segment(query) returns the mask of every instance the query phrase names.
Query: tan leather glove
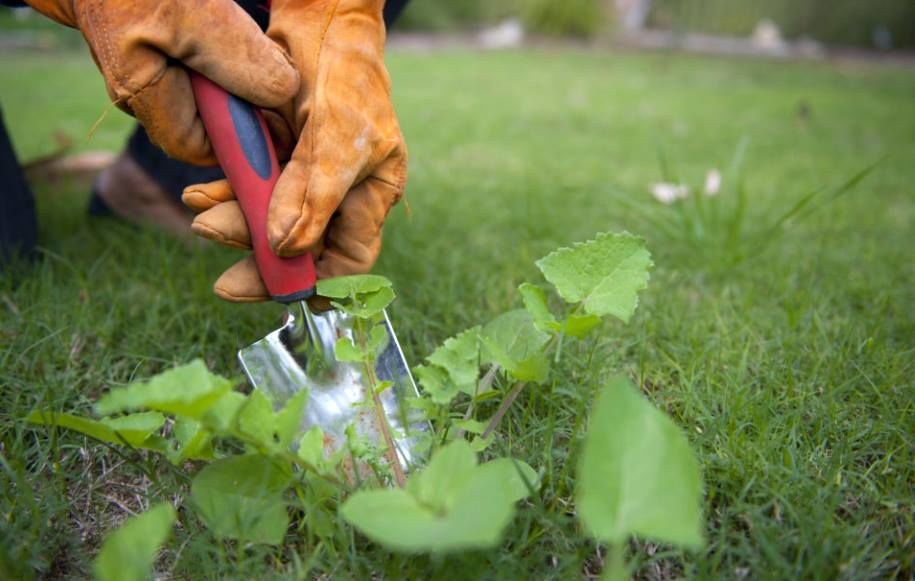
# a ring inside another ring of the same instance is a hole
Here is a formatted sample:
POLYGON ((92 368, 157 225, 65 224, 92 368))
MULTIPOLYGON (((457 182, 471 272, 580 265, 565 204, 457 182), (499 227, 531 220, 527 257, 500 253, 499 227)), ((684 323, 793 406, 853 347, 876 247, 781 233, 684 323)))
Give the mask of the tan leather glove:
POLYGON ((195 69, 233 93, 260 106, 273 107, 289 101, 298 89, 299 75, 281 48, 267 38, 252 19, 231 0, 132 0, 26 0, 34 9, 65 25, 77 28, 82 32, 105 79, 109 95, 118 107, 137 118, 152 140, 172 156, 191 163, 215 164, 216 160, 197 112, 185 66, 195 69))
MULTIPOLYGON (((406 179, 407 152, 389 95, 390 81, 383 62, 385 32, 382 16, 383 0, 273 0, 268 36, 289 52, 302 78, 299 92, 291 102, 265 113, 281 161, 288 159, 273 193, 268 214, 268 237, 273 248, 281 257, 313 252, 318 278, 368 272, 380 252, 382 226, 390 208, 401 198, 406 179)), ((192 226, 196 234, 233 247, 251 248, 246 222, 228 184, 225 180, 186 188, 183 198, 187 205, 199 213, 192 226)), ((246 302, 269 299, 251 256, 230 267, 214 284, 214 293, 227 300, 246 302)))

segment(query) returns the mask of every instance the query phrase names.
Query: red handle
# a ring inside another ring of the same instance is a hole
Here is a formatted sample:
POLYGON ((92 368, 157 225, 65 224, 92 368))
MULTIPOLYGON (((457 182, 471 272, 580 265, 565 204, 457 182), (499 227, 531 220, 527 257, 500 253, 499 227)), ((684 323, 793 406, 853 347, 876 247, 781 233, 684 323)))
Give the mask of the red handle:
POLYGON ((197 106, 217 158, 231 185, 244 214, 250 232, 257 267, 273 299, 283 304, 313 296, 316 278, 312 255, 308 253, 290 258, 279 257, 272 251, 267 238, 266 227, 269 202, 280 171, 273 145, 262 115, 250 104, 232 95, 202 75, 189 70, 197 106))

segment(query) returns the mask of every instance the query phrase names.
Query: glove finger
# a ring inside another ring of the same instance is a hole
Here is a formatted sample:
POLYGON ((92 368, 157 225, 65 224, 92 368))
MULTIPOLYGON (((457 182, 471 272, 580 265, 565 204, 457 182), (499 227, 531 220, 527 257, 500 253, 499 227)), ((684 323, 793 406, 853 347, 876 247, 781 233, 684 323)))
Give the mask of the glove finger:
POLYGON ((337 213, 329 224, 324 241, 325 248, 316 261, 315 265, 318 278, 327 278, 368 272, 377 260, 381 247, 383 223, 390 209, 401 197, 402 190, 385 181, 373 176, 365 180, 351 190, 341 204, 337 213))
POLYGON ((216 159, 202 122, 198 115, 189 78, 186 71, 179 67, 170 66, 165 68, 161 77, 128 99, 125 104, 128 111, 132 113, 143 126, 152 142, 159 146, 171 156, 196 165, 216 165, 216 159))
POLYGON ((182 194, 182 202, 188 207, 196 213, 203 212, 219 204, 235 199, 234 193, 227 179, 220 179, 212 182, 192 185, 185 188, 182 194))
POLYGON ((162 11, 177 31, 172 39, 167 36, 152 41, 153 46, 202 74, 234 95, 261 107, 276 107, 293 98, 299 87, 299 76, 290 59, 282 49, 261 31, 255 22, 234 2, 223 0, 204 0, 197 2, 169 2, 169 11, 162 11))
POLYGON ((270 295, 259 274, 253 255, 249 255, 234 264, 221 275, 214 284, 213 291, 218 297, 231 302, 257 302, 270 300, 270 295))
POLYGON ((237 201, 233 200, 218 204, 196 216, 191 227, 193 232, 199 236, 232 248, 251 249, 250 234, 243 213, 237 201))
POLYGON ((299 141, 289 162, 283 170, 275 187, 268 211, 267 227, 269 242, 279 256, 295 256, 314 246, 324 233, 329 221, 354 183, 360 178, 359 173, 364 170, 370 154, 369 148, 337 147, 335 154, 326 154, 319 158, 311 159, 311 139, 307 136, 311 133, 306 130, 306 138, 299 141))

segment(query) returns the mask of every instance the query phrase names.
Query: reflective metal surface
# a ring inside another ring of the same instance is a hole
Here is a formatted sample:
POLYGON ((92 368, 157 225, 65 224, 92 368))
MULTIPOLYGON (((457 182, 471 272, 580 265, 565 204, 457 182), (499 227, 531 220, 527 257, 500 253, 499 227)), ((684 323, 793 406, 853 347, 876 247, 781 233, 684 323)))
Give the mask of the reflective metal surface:
MULTIPOLYGON (((266 393, 279 406, 304 387, 309 391, 303 422, 304 430, 316 425, 322 429, 331 447, 338 448, 346 442, 345 428, 353 423, 358 433, 383 447, 382 437, 376 426, 368 378, 362 364, 337 361, 334 355, 334 344, 341 337, 353 338, 354 318, 336 310, 313 314, 304 302, 289 304, 288 318, 283 326, 238 352, 238 357, 252 385, 266 393)), ((375 373, 379 381, 391 381, 393 386, 381 392, 380 396, 403 467, 408 468, 423 460, 417 450, 419 437, 430 428, 420 413, 407 407, 406 399, 417 396, 418 392, 386 313, 383 322, 387 337, 381 355, 376 359, 375 373)))

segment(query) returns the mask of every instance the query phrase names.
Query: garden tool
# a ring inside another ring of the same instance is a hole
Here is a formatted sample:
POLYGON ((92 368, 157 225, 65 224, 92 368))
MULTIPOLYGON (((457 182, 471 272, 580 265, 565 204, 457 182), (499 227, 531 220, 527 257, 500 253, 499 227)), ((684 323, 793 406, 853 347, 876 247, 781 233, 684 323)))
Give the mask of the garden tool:
POLYGON ((191 71, 191 81, 198 108, 213 149, 242 209, 249 229, 258 271, 274 301, 287 306, 287 316, 282 326, 238 352, 238 358, 251 384, 268 395, 278 407, 303 388, 309 391, 303 419, 303 428, 320 427, 325 435, 326 448, 338 449, 345 445, 350 427, 358 434, 384 447, 382 429, 372 405, 374 379, 392 384, 379 395, 401 467, 408 469, 419 460, 418 443, 429 424, 407 407, 407 399, 419 395, 386 312, 381 323, 387 336, 374 365, 374 378, 370 378, 362 364, 336 360, 334 347, 337 340, 344 337, 353 340, 355 317, 338 310, 314 312, 305 301, 315 294, 316 275, 312 256, 308 253, 286 258, 277 256, 270 247, 267 235, 267 215, 270 199, 280 170, 270 135, 261 113, 248 103, 229 93, 205 77, 191 71))

